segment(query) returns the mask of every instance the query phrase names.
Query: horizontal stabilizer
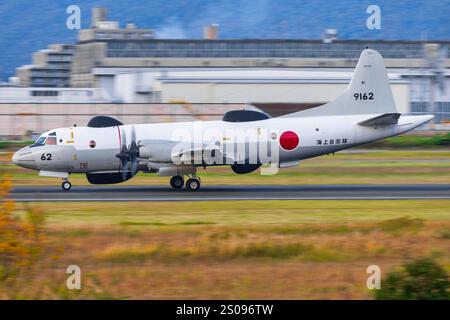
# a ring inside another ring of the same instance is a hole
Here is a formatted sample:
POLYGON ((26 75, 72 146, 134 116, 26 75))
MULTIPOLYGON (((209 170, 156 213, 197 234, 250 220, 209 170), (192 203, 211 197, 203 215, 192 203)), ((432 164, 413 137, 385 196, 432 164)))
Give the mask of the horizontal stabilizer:
POLYGON ((399 120, 400 114, 398 113, 386 113, 369 119, 358 123, 359 125, 366 126, 374 126, 372 127, 385 126, 394 125, 398 123, 398 118, 399 120))

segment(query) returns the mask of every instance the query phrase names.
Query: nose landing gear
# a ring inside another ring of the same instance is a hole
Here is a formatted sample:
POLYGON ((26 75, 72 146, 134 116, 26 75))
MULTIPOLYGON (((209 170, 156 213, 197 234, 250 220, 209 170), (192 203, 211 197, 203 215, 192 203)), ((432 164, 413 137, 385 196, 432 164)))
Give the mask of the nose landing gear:
POLYGON ((70 182, 68 180, 64 179, 61 185, 61 186, 64 191, 68 191, 70 190, 72 186, 70 182))
MULTIPOLYGON (((189 191, 197 191, 199 190, 201 185, 200 181, 200 177, 193 176, 187 180, 186 183, 186 189, 189 191)), ((183 176, 173 176, 170 180, 170 184, 172 188, 177 189, 177 190, 182 188, 184 184, 184 180, 183 176)))

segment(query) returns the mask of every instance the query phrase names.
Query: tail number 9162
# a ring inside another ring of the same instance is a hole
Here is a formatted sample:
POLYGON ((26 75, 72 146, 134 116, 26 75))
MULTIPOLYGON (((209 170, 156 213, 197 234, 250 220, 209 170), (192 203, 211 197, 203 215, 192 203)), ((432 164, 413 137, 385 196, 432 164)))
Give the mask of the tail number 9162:
POLYGON ((374 100, 374 96, 373 92, 369 92, 367 93, 354 93, 354 96, 355 100, 374 100))

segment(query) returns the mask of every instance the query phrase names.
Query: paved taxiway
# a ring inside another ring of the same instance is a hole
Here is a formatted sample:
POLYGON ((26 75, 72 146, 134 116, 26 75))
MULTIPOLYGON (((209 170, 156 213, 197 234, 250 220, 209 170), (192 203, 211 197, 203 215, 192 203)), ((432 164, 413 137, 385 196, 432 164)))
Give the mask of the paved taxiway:
POLYGON ((177 191, 165 186, 75 186, 68 192, 62 191, 59 186, 41 186, 15 187, 12 192, 12 199, 22 202, 45 201, 57 202, 76 201, 104 201, 108 202, 117 201, 203 201, 234 200, 356 200, 371 199, 375 200, 404 199, 450 199, 450 184, 427 184, 425 185, 302 185, 262 186, 258 185, 238 186, 213 186, 203 185, 199 192, 189 192, 184 189, 177 191))

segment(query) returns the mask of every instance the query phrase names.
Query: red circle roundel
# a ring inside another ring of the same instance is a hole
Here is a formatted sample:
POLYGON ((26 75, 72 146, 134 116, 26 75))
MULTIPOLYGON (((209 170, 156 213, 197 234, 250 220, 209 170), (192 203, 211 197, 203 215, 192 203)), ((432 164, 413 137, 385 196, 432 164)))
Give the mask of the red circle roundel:
POLYGON ((295 132, 291 131, 286 131, 282 133, 280 137, 280 144, 283 149, 288 150, 292 150, 296 148, 298 146, 299 142, 299 138, 297 134, 295 132))

